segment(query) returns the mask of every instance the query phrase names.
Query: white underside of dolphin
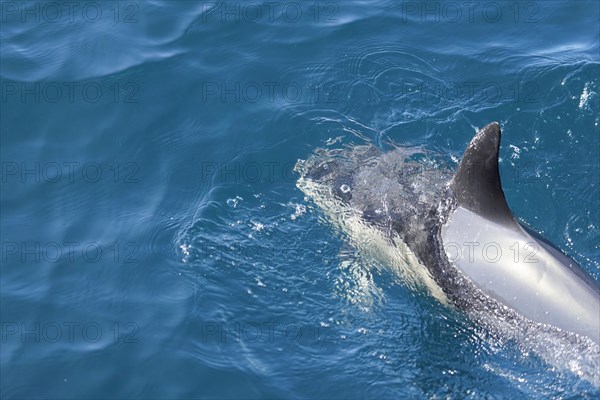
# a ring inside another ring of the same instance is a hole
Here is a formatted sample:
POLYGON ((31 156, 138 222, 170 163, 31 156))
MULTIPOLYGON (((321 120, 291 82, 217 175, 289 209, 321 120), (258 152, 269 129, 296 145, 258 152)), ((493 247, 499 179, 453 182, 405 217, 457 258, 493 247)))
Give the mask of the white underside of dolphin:
POLYGON ((508 228, 485 219, 460 206, 452 214, 449 221, 442 229, 442 236, 449 260, 482 291, 499 302, 509 306, 531 320, 560 328, 564 330, 590 337, 598 343, 600 328, 599 318, 600 312, 600 304, 598 296, 591 287, 587 285, 560 259, 522 228, 508 228))

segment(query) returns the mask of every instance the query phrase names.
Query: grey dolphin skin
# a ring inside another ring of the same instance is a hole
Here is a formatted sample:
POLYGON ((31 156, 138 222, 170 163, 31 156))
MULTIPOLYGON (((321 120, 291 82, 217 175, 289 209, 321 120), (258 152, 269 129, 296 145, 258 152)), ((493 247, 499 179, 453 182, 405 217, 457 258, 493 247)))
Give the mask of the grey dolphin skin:
POLYGON ((367 240, 366 248, 374 248, 381 236, 390 247, 385 250, 373 250, 377 255, 391 253, 401 255, 391 260, 408 284, 415 286, 413 280, 430 291, 440 301, 455 305, 480 319, 487 314, 501 315, 501 321, 511 321, 511 326, 533 326, 529 332, 542 330, 576 336, 582 340, 591 339, 596 345, 600 344, 600 290, 597 282, 569 257, 514 217, 506 201, 500 178, 498 161, 501 133, 499 124, 494 122, 479 130, 466 149, 455 174, 433 162, 434 168, 423 168, 422 151, 397 147, 391 151, 384 152, 372 145, 354 146, 338 149, 319 149, 308 160, 299 160, 296 169, 301 175, 296 185, 329 215, 334 223, 351 235, 365 236, 363 228, 367 227, 376 233, 367 240))
POLYGON ((511 212, 503 193, 498 166, 498 161, 501 133, 499 124, 494 122, 481 129, 471 141, 464 154, 457 172, 450 184, 456 205, 442 228, 442 242, 451 262, 480 289, 487 295, 536 322, 552 325, 563 330, 586 336, 600 344, 600 291, 597 283, 575 262, 551 244, 517 221, 511 212))

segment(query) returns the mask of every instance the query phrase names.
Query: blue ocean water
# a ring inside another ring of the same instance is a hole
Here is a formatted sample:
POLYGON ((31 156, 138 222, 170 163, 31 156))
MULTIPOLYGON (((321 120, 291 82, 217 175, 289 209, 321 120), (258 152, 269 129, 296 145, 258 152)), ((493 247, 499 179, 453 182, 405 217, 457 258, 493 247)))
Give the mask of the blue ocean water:
POLYGON ((458 160, 476 128, 497 120, 502 126, 501 172, 508 201, 515 213, 578 261, 596 280, 600 280, 600 134, 600 5, 594 1, 429 2, 411 1, 207 2, 153 0, 77 2, 0 1, 1 155, 1 398, 508 398, 599 398, 600 388, 577 375, 577 366, 553 366, 515 342, 492 343, 477 322, 421 293, 415 293, 392 274, 360 272, 369 263, 296 186, 295 162, 310 156, 317 147, 394 144, 429 148, 458 160), (361 290, 363 279, 374 289, 369 297, 361 290))

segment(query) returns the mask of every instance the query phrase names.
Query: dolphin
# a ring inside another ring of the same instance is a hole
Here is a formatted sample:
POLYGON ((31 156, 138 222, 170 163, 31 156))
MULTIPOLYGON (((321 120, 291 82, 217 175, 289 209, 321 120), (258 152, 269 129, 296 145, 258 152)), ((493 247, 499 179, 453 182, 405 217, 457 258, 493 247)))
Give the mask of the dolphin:
MULTIPOLYGON (((296 185, 319 206, 330 213, 333 221, 347 231, 357 233, 367 226, 393 244, 391 252, 398 250, 400 274, 410 282, 417 281, 443 303, 449 303, 478 316, 487 314, 502 315, 501 319, 514 321, 513 326, 531 325, 535 331, 548 330, 591 341, 596 347, 600 342, 600 290, 597 282, 573 260, 548 241, 514 217, 506 201, 501 183, 498 162, 501 134, 500 124, 493 122, 478 131, 466 149, 455 174, 434 161, 429 163, 433 168, 423 168, 419 158, 419 151, 399 148, 386 152, 370 145, 331 150, 319 149, 308 160, 298 160, 295 170, 301 174, 296 185)), ((378 242, 372 237, 366 241, 366 248, 372 248, 378 242)), ((384 254, 379 247, 374 253, 384 254)))

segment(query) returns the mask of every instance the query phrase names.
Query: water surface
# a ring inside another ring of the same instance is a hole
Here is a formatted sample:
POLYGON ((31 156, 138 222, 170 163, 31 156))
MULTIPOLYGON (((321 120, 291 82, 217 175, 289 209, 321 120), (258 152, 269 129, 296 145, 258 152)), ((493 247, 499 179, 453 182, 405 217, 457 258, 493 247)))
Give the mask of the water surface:
POLYGON ((63 2, 1 2, 1 51, 2 263, 1 274, 1 396, 8 398, 439 398, 596 398, 600 389, 567 368, 555 368, 514 341, 493 342, 479 324, 406 285, 386 269, 368 269, 378 262, 359 251, 296 186, 295 162, 309 157, 317 147, 373 145, 389 151, 389 144, 433 149, 456 164, 475 129, 495 120, 502 124, 501 172, 508 201, 515 213, 568 253, 598 281, 600 277, 599 138, 600 72, 598 2, 481 2, 473 8, 460 3, 379 1, 216 3, 159 0, 148 2, 81 2, 73 9, 63 2))

